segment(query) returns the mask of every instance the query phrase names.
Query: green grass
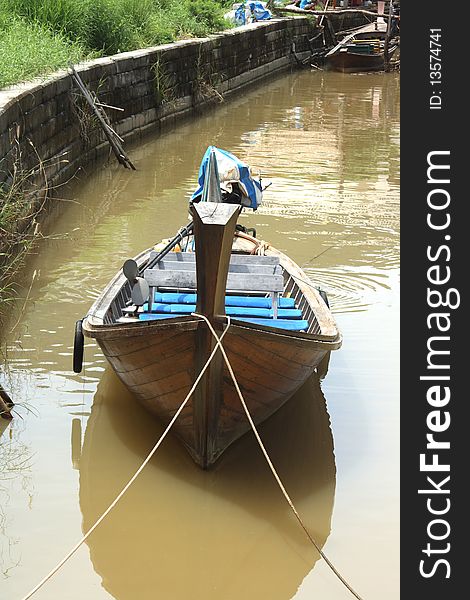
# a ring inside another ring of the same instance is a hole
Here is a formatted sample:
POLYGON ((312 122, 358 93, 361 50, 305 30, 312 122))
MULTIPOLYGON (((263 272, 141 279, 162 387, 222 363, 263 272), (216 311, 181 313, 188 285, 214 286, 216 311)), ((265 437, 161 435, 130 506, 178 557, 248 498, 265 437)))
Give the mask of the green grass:
POLYGON ((77 44, 73 44, 62 35, 51 31, 35 23, 27 23, 19 18, 2 19, 0 15, 0 88, 10 85, 19 81, 29 80, 37 76, 45 74, 65 66, 70 62, 75 62, 87 56, 86 51, 77 44))
POLYGON ((229 24, 222 18, 227 9, 223 4, 230 0, 0 0, 0 88, 45 74, 67 65, 92 56, 113 54, 168 42, 186 37, 199 37, 226 28, 229 24))

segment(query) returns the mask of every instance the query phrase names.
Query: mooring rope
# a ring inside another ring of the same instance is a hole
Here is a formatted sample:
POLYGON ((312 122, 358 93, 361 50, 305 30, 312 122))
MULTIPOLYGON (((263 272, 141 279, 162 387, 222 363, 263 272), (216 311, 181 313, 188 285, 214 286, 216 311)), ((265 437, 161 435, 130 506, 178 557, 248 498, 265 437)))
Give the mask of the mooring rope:
POLYGON ((202 319, 207 323, 216 343, 209 357, 185 398, 162 434, 138 469, 114 500, 69 552, 22 600, 28 600, 50 579, 57 573, 60 569, 76 552, 118 503, 132 485, 156 452, 192 395, 219 348, 226 364, 253 432, 272 472, 282 492, 299 523, 310 541, 320 555, 332 571, 348 590, 359 600, 364 600, 344 578, 335 567, 308 531, 284 486, 270 458, 257 430, 242 394, 233 370, 223 346, 222 341, 230 326, 232 320, 227 316, 227 325, 219 338, 208 318, 197 313, 192 314, 202 319))
POLYGON ((251 427, 261 449, 272 472, 283 494, 299 523, 310 541, 331 570, 349 591, 359 600, 364 600, 352 587, 339 572, 317 543, 308 530, 294 505, 283 484, 271 460, 254 423, 241 391, 229 360, 221 342, 223 336, 228 329, 225 329, 222 336, 219 338, 208 318, 205 316, 194 312, 193 315, 201 318, 206 322, 212 334, 217 342, 216 348, 219 347, 223 356, 244 410, 251 427))
POLYGON ((217 342, 208 359, 192 386, 190 390, 166 428, 141 465, 115 499, 102 514, 93 525, 83 536, 60 562, 28 593, 24 596, 22 600, 28 600, 69 560, 118 503, 128 490, 143 470, 155 453, 189 400, 216 353, 218 348, 222 348, 221 342, 230 326, 230 318, 227 316, 227 325, 220 337, 216 336, 217 342))

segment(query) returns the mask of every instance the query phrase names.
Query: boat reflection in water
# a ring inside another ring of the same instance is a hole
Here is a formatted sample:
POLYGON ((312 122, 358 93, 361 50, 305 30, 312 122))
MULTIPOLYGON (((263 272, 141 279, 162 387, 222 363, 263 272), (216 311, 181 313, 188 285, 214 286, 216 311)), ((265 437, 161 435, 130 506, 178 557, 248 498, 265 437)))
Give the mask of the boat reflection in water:
MULTIPOLYGON (((248 433, 229 449, 211 471, 203 471, 197 467, 180 443, 170 435, 127 494, 88 540, 92 563, 106 590, 118 600, 167 598, 172 600, 192 598, 219 599, 261 598, 290 599, 319 557, 301 529, 279 489, 252 434, 248 433)), ((305 523, 319 544, 323 546, 330 532, 335 488, 335 466, 330 423, 318 377, 314 374, 289 402, 260 427, 260 434, 275 465, 305 523)), ((115 497, 138 467, 162 432, 162 428, 142 407, 129 403, 129 393, 108 368, 99 384, 86 430, 82 453, 78 463, 80 471, 80 504, 83 517, 83 530, 87 531, 115 497)))

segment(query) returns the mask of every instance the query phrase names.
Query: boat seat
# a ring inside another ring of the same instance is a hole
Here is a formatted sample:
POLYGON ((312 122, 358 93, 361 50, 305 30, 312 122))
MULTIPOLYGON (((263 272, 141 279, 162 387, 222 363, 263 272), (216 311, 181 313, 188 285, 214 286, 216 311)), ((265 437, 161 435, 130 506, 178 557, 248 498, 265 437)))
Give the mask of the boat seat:
MULTIPOLYGON (((284 287, 284 280, 278 256, 239 255, 231 255, 226 289, 229 294, 243 292, 250 295, 270 295, 274 319, 278 316, 279 297, 284 287)), ((180 252, 167 254, 164 259, 160 260, 155 267, 144 271, 144 276, 150 287, 150 300, 148 308, 149 312, 153 312, 154 293, 156 287, 160 290, 197 290, 195 253, 180 252)))
MULTIPOLYGON (((274 312, 272 308, 268 308, 247 306, 226 306, 225 311, 228 316, 235 317, 247 317, 268 318, 266 319, 274 318, 274 312)), ((196 304, 163 303, 159 302, 152 305, 152 313, 181 314, 190 314, 196 312, 196 304)), ((295 308, 278 308, 278 318, 299 319, 302 315, 300 310, 295 308)), ((143 304, 143 311, 149 313, 148 304, 143 304)))
MULTIPOLYGON (((277 256, 268 256, 239 254, 231 254, 230 261, 230 265, 238 265, 242 264, 270 266, 274 267, 280 264, 279 257, 277 256)), ((170 252, 163 257, 157 264, 158 267, 167 263, 176 263, 180 264, 187 263, 191 263, 195 265, 196 257, 195 252, 170 252)), ((158 253, 151 250, 149 258, 150 262, 156 257, 158 253)))
MULTIPOLYGON (((294 298, 282 297, 284 286, 283 270, 278 256, 265 256, 232 254, 230 260, 225 301, 225 310, 227 315, 240 322, 247 322, 292 331, 307 331, 309 326, 308 321, 302 318, 302 311, 296 307, 294 298)), ((136 314, 136 307, 123 310, 132 313, 142 321, 153 321, 188 316, 196 311, 197 295, 196 258, 194 253, 176 252, 168 254, 152 268, 144 270, 143 274, 150 287, 150 301, 142 306, 136 314)), ((157 254, 151 252, 150 261, 157 254)))
MULTIPOLYGON (((247 322, 280 329, 294 331, 307 331, 309 326, 308 320, 298 319, 279 319, 257 318, 242 318, 244 319, 236 319, 241 322, 247 322)), ((174 318, 177 317, 186 316, 181 314, 143 313, 139 314, 139 320, 144 321, 150 321, 174 318)))
MULTIPOLYGON (((241 308, 264 309, 272 309, 272 297, 230 295, 225 297, 225 306, 227 310, 232 307, 241 308)), ((191 305, 190 311, 194 312, 197 301, 197 295, 193 293, 178 293, 166 292, 168 293, 155 292, 154 297, 154 302, 151 309, 155 311, 155 304, 174 305, 191 305)), ((294 298, 280 296, 278 302, 278 310, 283 309, 295 309, 295 302, 294 298)), ((131 314, 136 312, 136 305, 123 308, 123 312, 131 314)), ((148 303, 146 303, 140 308, 140 312, 148 312, 148 303)))
MULTIPOLYGON (((247 307, 260 308, 272 308, 272 301, 271 297, 236 295, 227 295, 225 298, 225 306, 247 307)), ((197 294, 193 293, 176 293, 166 292, 168 293, 155 292, 154 298, 154 302, 158 303, 173 304, 196 304, 197 300, 197 294)), ((295 308, 295 302, 293 298, 280 297, 278 306, 281 308, 295 308)))

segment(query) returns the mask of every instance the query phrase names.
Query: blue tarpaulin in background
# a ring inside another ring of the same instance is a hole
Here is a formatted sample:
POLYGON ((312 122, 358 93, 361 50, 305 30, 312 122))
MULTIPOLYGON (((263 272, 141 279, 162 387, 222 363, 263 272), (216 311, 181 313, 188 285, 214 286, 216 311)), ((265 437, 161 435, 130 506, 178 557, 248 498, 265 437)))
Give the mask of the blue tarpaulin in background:
POLYGON ((241 6, 236 9, 235 14, 235 23, 238 25, 245 25, 247 22, 247 16, 246 12, 247 8, 251 14, 252 21, 257 21, 268 20, 272 18, 271 12, 264 6, 262 2, 258 1, 253 1, 251 2, 242 3, 241 6))

